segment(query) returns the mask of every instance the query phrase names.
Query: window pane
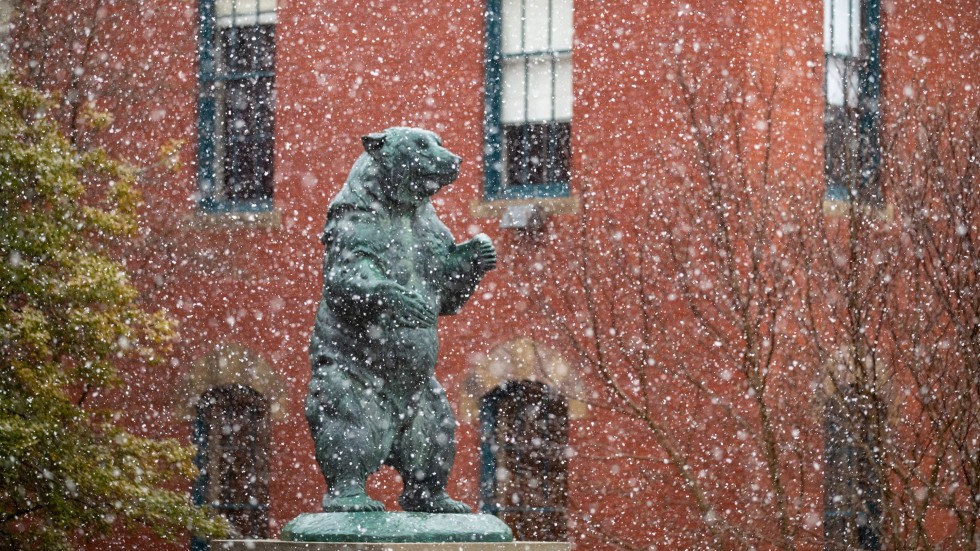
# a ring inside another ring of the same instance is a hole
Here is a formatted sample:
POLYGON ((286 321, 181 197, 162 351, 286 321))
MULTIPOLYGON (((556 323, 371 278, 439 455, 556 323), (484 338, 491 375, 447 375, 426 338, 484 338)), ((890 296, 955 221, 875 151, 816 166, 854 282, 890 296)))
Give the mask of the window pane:
POLYGON ((861 7, 862 3, 861 0, 849 0, 850 7, 849 28, 848 26, 849 36, 849 52, 851 56, 862 56, 860 47, 861 43, 861 7))
POLYGON ((215 12, 217 16, 228 16, 233 14, 240 15, 253 15, 266 12, 274 12, 276 8, 276 0, 215 0, 215 12))
POLYGON ((850 43, 848 30, 850 26, 850 0, 832 0, 831 22, 832 28, 831 52, 846 55, 850 54, 850 43))
POLYGON ((572 113, 572 67, 570 55, 554 59, 554 73, 552 69, 553 58, 549 56, 536 56, 529 58, 508 59, 503 65, 502 102, 502 122, 507 123, 529 121, 570 120, 572 113), (525 62, 527 71, 527 87, 525 90, 525 62))
POLYGON ((553 182, 568 182, 571 177, 571 124, 568 122, 558 122, 550 124, 551 153, 549 167, 550 175, 549 179, 553 182))
POLYGON ((525 104, 525 62, 523 58, 505 60, 503 67, 502 102, 502 122, 507 123, 526 121, 525 104))
POLYGON ((228 76, 259 71, 272 71, 274 67, 274 61, 275 25, 252 25, 250 26, 222 28, 218 30, 218 39, 221 47, 220 66, 220 72, 228 76))
POLYGON ((553 50, 571 50, 572 46, 573 32, 573 15, 572 0, 552 0, 552 14, 551 21, 552 43, 551 45, 553 50))
POLYGON ((522 46, 522 12, 523 0, 503 0, 501 7, 502 12, 501 16, 502 26, 502 52, 505 54, 519 53, 523 51, 522 46))
POLYGON ((841 71, 843 66, 840 59, 828 57, 826 61, 826 103, 837 106, 843 105, 844 99, 844 84, 843 82, 844 76, 841 71))
POLYGON ((824 0, 824 10, 825 51, 841 55, 852 56, 859 56, 860 32, 860 0, 824 0))
POLYGON ((226 84, 227 96, 224 130, 225 134, 224 179, 223 186, 226 198, 240 200, 271 198, 272 192, 272 160, 273 156, 272 115, 272 83, 270 78, 233 80, 226 84))
POLYGON ((555 99, 554 97, 555 109, 554 116, 555 120, 562 120, 566 121, 571 119, 572 115, 573 96, 572 91, 572 61, 570 56, 564 56, 556 59, 555 70, 555 99))
POLYGON ((273 190, 273 136, 274 92, 272 76, 255 74, 259 72, 272 71, 274 67, 274 25, 253 25, 241 27, 221 28, 218 33, 222 49, 223 72, 228 78, 224 80, 218 98, 220 179, 220 198, 226 200, 262 200, 271 198, 273 190))
POLYGON ((548 50, 549 46, 549 33, 550 25, 549 8, 550 0, 525 0, 525 44, 524 51, 529 52, 540 52, 548 50))
POLYGON ((823 22, 824 40, 824 50, 827 54, 831 52, 832 28, 831 24, 832 18, 831 18, 834 0, 824 0, 823 22))
POLYGON ((528 100, 527 121, 546 121, 553 119, 553 82, 552 57, 535 57, 528 60, 528 100))
POLYGON ((843 58, 828 57, 826 63, 826 102, 831 105, 840 106, 845 105, 845 99, 849 107, 856 107, 858 98, 858 74, 856 63, 843 58))
POLYGON ((215 14, 218 19, 218 26, 269 24, 275 22, 276 0, 215 0, 215 14))
POLYGON ((506 171, 506 185, 523 185, 540 183, 544 181, 544 174, 540 157, 536 154, 541 148, 537 146, 540 141, 538 128, 533 125, 521 124, 523 125, 504 125, 504 148, 506 171))
POLYGON ((534 124, 504 125, 504 135, 505 173, 507 185, 530 185, 570 181, 570 122, 547 122, 534 124))
POLYGON ((561 541, 567 537, 567 463, 564 452, 567 446, 567 405, 560 398, 550 395, 543 385, 529 382, 513 383, 495 391, 495 407, 491 441, 496 470, 492 495, 482 496, 492 503, 495 513, 510 526, 518 540, 561 541))
POLYGON ((268 506, 269 502, 267 453, 269 440, 267 416, 268 404, 265 398, 250 388, 237 385, 229 385, 212 389, 204 395, 199 403, 199 415, 207 433, 206 459, 203 466, 208 484, 202 489, 207 503, 228 520, 238 533, 247 538, 262 538, 268 536, 268 506))
POLYGON ((859 151, 860 145, 859 121, 856 110, 838 106, 826 106, 824 127, 825 133, 825 171, 830 184, 847 189, 851 187, 860 173, 859 151))
POLYGON ((253 63, 251 68, 255 71, 271 71, 274 69, 275 35, 275 25, 258 25, 253 27, 248 39, 253 43, 249 45, 250 52, 248 52, 253 63))

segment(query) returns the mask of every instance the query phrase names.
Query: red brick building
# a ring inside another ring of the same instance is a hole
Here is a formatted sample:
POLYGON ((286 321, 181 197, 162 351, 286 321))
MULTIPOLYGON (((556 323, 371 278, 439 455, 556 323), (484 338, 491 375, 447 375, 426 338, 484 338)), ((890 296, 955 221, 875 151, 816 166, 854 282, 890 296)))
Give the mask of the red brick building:
MULTIPOLYGON (((26 69, 36 82, 51 88, 74 87, 115 117, 107 139, 113 150, 149 168, 143 173, 144 239, 128 261, 152 306, 167 308, 182 332, 168 370, 132 374, 124 404, 135 426, 157 435, 197 438, 209 477, 194 488, 200 499, 218 503, 249 535, 274 537, 295 514, 316 510, 325 487, 316 465, 302 406, 310 373, 307 345, 321 286, 321 231, 327 207, 361 150, 360 136, 392 126, 419 126, 438 132, 448 148, 464 158, 459 180, 434 198, 436 209, 459 241, 485 231, 496 243, 500 262, 459 315, 441 319, 439 376, 457 410, 459 447, 450 492, 468 504, 503 514, 526 537, 570 538, 581 549, 616 549, 615 538, 671 548, 697 547, 705 531, 684 512, 693 507, 683 484, 666 482, 641 494, 599 495, 603 481, 649 473, 650 466, 617 467, 589 444, 609 433, 610 412, 575 399, 595 395, 578 362, 532 318, 539 273, 572 261, 587 190, 599 190, 597 212, 612 219, 640 214, 647 205, 629 200, 637 187, 664 185, 657 177, 671 160, 656 148, 682 135, 686 124, 678 72, 682 67, 705 94, 719 94, 731 80, 761 92, 779 86, 770 124, 780 123, 778 155, 830 200, 848 199, 835 159, 873 150, 885 107, 940 84, 965 105, 977 106, 980 12, 972 0, 920 3, 874 0, 688 2, 517 0, 399 2, 395 0, 166 0, 132 3, 110 0, 62 4, 40 14, 41 2, 24 2, 19 27, 23 60, 47 59, 26 69), (55 12, 91 29, 64 42, 38 34, 55 12), (537 459, 519 466, 522 450, 539 439, 537 459), (663 512, 662 521, 631 520, 630 509, 644 509, 643 519, 663 512), (480 449, 481 429, 489 440, 517 445, 480 449), (861 135, 860 146, 838 137, 861 135), (507 465, 510 478, 492 476, 507 465), (607 201, 622 189, 622 204, 607 201)), ((801 478, 798 507, 818 535, 822 509, 819 470, 801 478)), ((399 484, 390 470, 372 479, 371 493, 395 510, 399 484)), ((629 437, 636 427, 622 426, 624 447, 649 445, 629 437)), ((819 536, 801 540, 810 549, 819 536)))

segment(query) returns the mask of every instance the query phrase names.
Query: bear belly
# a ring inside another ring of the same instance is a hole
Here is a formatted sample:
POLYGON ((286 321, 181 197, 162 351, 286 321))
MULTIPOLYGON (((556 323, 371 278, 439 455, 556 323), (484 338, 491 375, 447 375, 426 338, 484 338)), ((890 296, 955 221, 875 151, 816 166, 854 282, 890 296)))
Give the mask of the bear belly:
POLYGON ((366 345, 377 351, 375 356, 377 361, 365 367, 385 380, 390 391, 414 393, 425 384, 434 374, 437 358, 438 341, 436 327, 429 328, 400 328, 386 330, 384 339, 374 340, 366 345))
POLYGON ((378 392, 397 402, 408 400, 433 377, 436 365, 438 340, 435 328, 390 328, 373 337, 371 330, 348 328, 341 330, 335 325, 326 325, 317 327, 312 340, 312 355, 314 359, 314 377, 321 370, 331 370, 338 369, 349 373, 378 392))

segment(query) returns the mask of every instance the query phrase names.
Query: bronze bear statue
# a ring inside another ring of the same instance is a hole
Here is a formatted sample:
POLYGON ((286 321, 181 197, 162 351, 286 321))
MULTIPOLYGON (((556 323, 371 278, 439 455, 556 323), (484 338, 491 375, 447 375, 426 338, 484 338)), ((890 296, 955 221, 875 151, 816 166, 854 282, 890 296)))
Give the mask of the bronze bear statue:
POLYGON ((456 179, 461 159, 443 147, 440 138, 430 131, 398 127, 362 137, 365 152, 357 160, 340 192, 329 205, 324 232, 323 292, 311 338, 310 356, 313 373, 304 410, 314 439, 316 458, 329 487, 322 503, 324 511, 383 511, 383 504, 366 496, 365 483, 384 463, 396 469, 405 484, 398 502, 406 512, 465 513, 471 510, 445 493, 455 453, 455 421, 443 388, 434 376, 438 350, 436 316, 456 313, 467 301, 486 272, 495 268, 496 253, 490 240, 483 233, 460 245, 437 217, 429 198, 456 179))

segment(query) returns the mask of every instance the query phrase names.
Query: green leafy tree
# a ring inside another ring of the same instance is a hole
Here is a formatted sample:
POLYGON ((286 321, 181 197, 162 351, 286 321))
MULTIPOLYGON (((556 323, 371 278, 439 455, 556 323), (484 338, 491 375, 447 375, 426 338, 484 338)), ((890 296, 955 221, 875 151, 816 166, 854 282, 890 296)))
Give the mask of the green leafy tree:
POLYGON ((177 491, 194 473, 192 448, 173 440, 153 440, 134 435, 118 423, 122 413, 111 409, 111 394, 121 381, 119 368, 159 359, 173 330, 163 312, 148 312, 139 306, 137 292, 114 254, 135 234, 138 196, 134 188, 134 170, 99 150, 81 151, 72 146, 48 115, 49 100, 6 79, 0 81, 0 548, 61 549, 140 525, 167 539, 184 538, 189 531, 205 536, 221 535, 226 524, 193 505, 184 491, 177 491))

